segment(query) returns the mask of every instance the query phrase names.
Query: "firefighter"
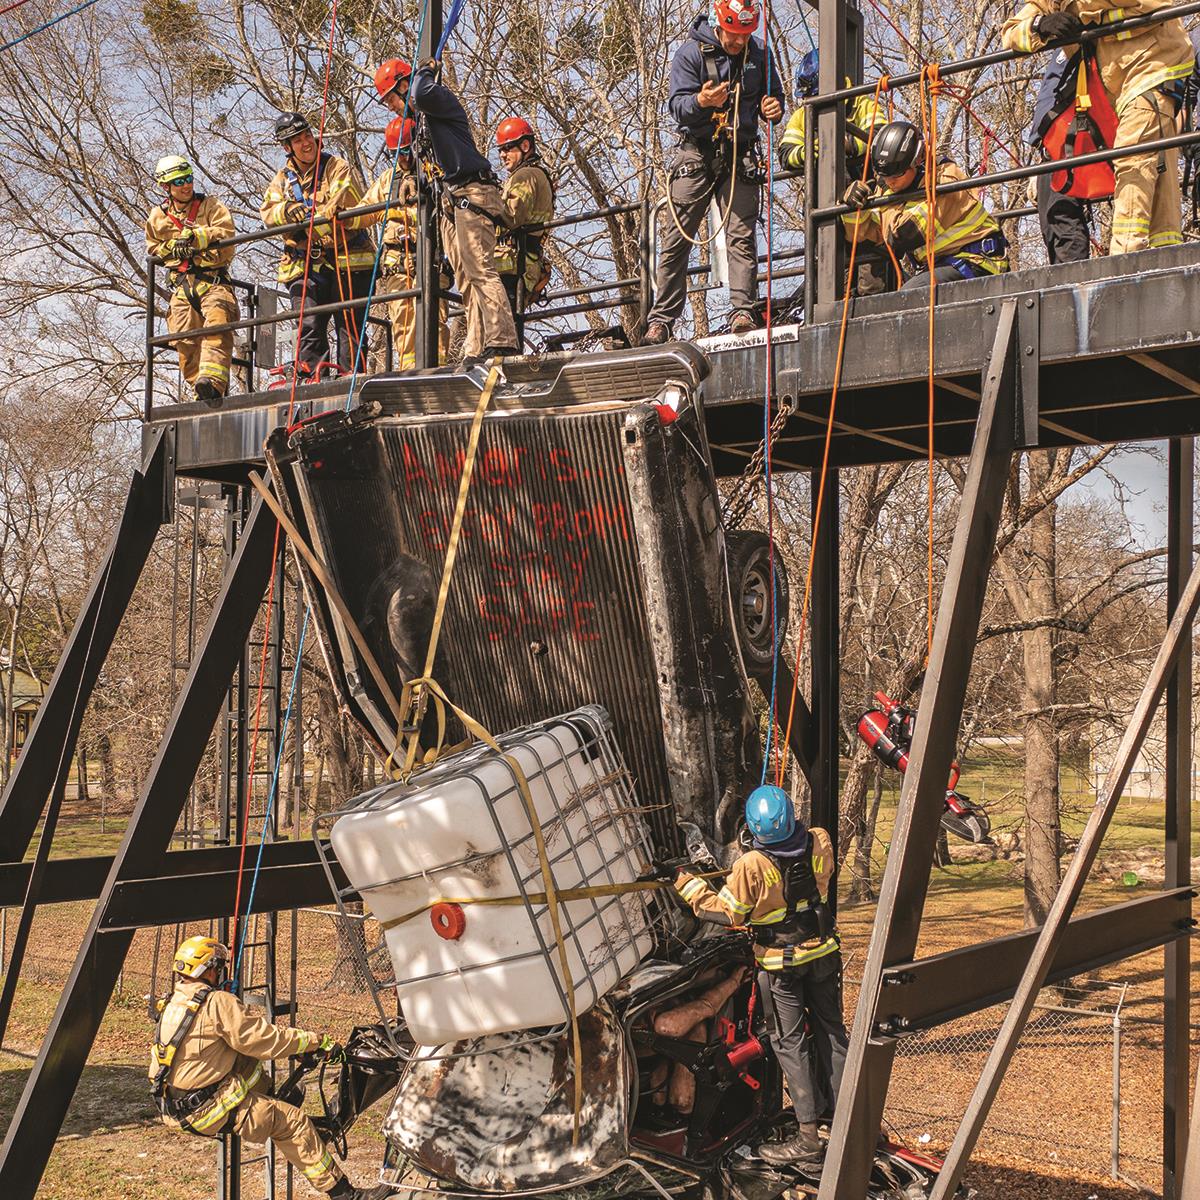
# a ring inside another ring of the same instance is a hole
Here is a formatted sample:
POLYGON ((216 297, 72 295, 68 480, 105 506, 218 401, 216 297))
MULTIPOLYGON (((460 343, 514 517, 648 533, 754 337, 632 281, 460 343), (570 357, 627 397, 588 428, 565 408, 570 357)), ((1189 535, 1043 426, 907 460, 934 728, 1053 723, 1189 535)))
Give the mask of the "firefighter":
MULTIPOLYGON (((1101 78, 1118 115, 1115 147, 1129 147, 1176 134, 1183 90, 1194 65, 1194 54, 1182 21, 1177 18, 1093 42, 1101 78)), ((1110 255, 1181 243, 1181 201, 1177 150, 1171 149, 1114 160, 1115 187, 1110 255)), ((1132 0, 1120 8, 1098 0, 1029 0, 1001 27, 1004 47, 1029 53, 1050 43, 1078 39, 1085 26, 1102 25, 1160 9, 1162 0, 1132 0)))
POLYGON ((508 296, 520 335, 522 315, 530 303, 541 295, 549 281, 550 269, 543 252, 543 234, 529 229, 547 223, 554 218, 555 190, 553 181, 538 152, 533 128, 525 118, 511 117, 500 122, 496 134, 497 149, 508 176, 503 187, 502 196, 508 228, 499 237, 496 250, 496 265, 508 296))
MULTIPOLYGON (((343 225, 323 222, 312 226, 311 246, 307 230, 284 234, 284 247, 276 280, 287 287, 295 309, 303 303, 296 371, 317 380, 323 374, 350 372, 352 351, 357 349, 364 308, 343 310, 333 313, 309 313, 312 308, 367 296, 375 251, 368 233, 343 225), (328 330, 331 314, 337 334, 336 370, 332 362, 328 330)), ((320 149, 307 120, 301 113, 285 112, 275 122, 275 137, 287 154, 287 161, 267 187, 259 212, 266 227, 307 223, 314 217, 334 218, 340 211, 362 204, 361 194, 346 160, 320 149)))
MULTIPOLYGON (((378 290, 389 292, 410 289, 416 285, 415 259, 417 240, 418 212, 417 208, 418 182, 413 155, 415 121, 409 117, 396 117, 385 128, 385 142, 389 155, 394 161, 374 182, 363 197, 364 207, 389 202, 390 208, 348 220, 345 224, 361 228, 386 220, 380 269, 381 282, 378 290)), ((388 305, 392 332, 394 365, 399 369, 415 367, 416 297, 391 300, 388 305)), ((444 361, 448 350, 447 303, 443 299, 439 305, 439 361, 444 361)), ((450 287, 450 281, 444 276, 441 281, 443 289, 450 287)))
MULTIPOLYGON (((1052 175, 1048 173, 1036 177, 1031 183, 1038 212, 1039 225, 1051 265, 1083 260, 1090 256, 1090 236, 1087 205, 1082 199, 1055 191, 1051 185, 1052 175)), ((1035 102, 1033 118, 1025 139, 1030 146, 1043 152, 1043 123, 1055 104, 1058 90, 1071 58, 1067 49, 1061 48, 1052 54, 1045 67, 1035 102)))
POLYGON ((422 117, 434 170, 442 189, 440 226, 443 248, 460 291, 466 316, 464 366, 468 368, 493 357, 519 354, 518 341, 512 310, 495 265, 497 229, 504 224, 504 210, 499 185, 490 162, 478 152, 463 105, 440 80, 440 63, 434 59, 421 65, 414 75, 409 64, 398 58, 382 63, 374 78, 380 100, 397 114, 404 114, 407 104, 422 117))
MULTIPOLYGON (((845 102, 846 114, 845 156, 847 177, 851 180, 862 179, 866 160, 868 131, 873 127, 880 127, 887 123, 886 111, 873 96, 862 95, 845 102)), ((882 247, 859 245, 856 258, 856 295, 876 294, 887 289, 889 282, 888 259, 882 247)), ((806 142, 806 108, 801 103, 789 120, 779 145, 778 158, 783 169, 803 172, 806 142)), ((805 55, 796 71, 795 89, 798 99, 817 95, 819 75, 819 56, 813 49, 805 55)), ((850 87, 850 79, 845 79, 845 85, 850 87)))
POLYGON ((193 936, 180 943, 174 961, 175 984, 158 1021, 148 1072, 153 1094, 165 1125, 211 1139, 232 1133, 254 1144, 270 1140, 315 1189, 339 1200, 381 1200, 392 1193, 385 1185, 371 1189, 355 1188, 342 1173, 309 1117, 296 1107, 267 1095, 269 1081, 261 1064, 272 1059, 309 1053, 336 1063, 344 1058, 344 1049, 329 1036, 271 1024, 224 988, 229 958, 228 948, 212 937, 193 936))
POLYGON ((783 118, 783 90, 777 66, 763 44, 751 36, 760 19, 756 0, 714 0, 708 15, 697 17, 687 38, 674 55, 670 75, 669 107, 679 129, 678 149, 671 164, 653 307, 648 314, 644 344, 655 345, 668 341, 686 300, 688 255, 712 200, 722 215, 728 255, 733 334, 742 334, 757 328, 757 245, 755 228, 764 173, 760 160, 757 135, 759 119, 775 123, 783 118))
MULTIPOLYGON (((849 234, 857 227, 859 239, 884 244, 898 261, 907 259, 916 272, 901 286, 905 289, 928 287, 932 276, 940 283, 997 274, 1008 271, 1007 243, 996 222, 973 189, 935 195, 933 264, 926 262, 927 207, 924 193, 877 208, 863 209, 864 204, 876 196, 911 193, 924 187, 925 145, 919 131, 907 121, 893 121, 881 128, 872 140, 871 167, 883 191, 854 179, 844 193, 843 202, 858 210, 842 217, 849 234)), ((944 158, 936 166, 936 180, 939 184, 968 178, 954 162, 944 158)))
POLYGON ((684 871, 677 876, 674 888, 699 917, 732 925, 749 925, 754 934, 760 989, 769 1002, 774 1029, 771 1044, 784 1073, 799 1126, 796 1136, 788 1142, 760 1146, 759 1156, 775 1165, 818 1161, 824 1152, 816 1127, 827 1100, 835 1103, 849 1042, 842 1018, 840 941, 826 898, 835 863, 828 832, 799 822, 784 790, 767 784, 752 791, 744 810, 751 845, 735 862, 718 893, 702 879, 684 871), (813 1079, 813 1058, 819 1070, 819 1082, 813 1079))
MULTIPOLYGON (((226 206, 214 197, 195 192, 193 167, 181 156, 166 156, 157 161, 154 177, 164 192, 162 201, 150 210, 145 225, 147 252, 166 264, 171 293, 166 326, 170 333, 184 333, 239 320, 239 306, 230 285, 228 268, 234 256, 234 247, 211 248, 213 243, 234 236, 233 220, 226 206)), ((220 407, 229 386, 233 333, 228 331, 176 342, 181 373, 185 381, 193 386, 196 398, 212 408, 220 407)))

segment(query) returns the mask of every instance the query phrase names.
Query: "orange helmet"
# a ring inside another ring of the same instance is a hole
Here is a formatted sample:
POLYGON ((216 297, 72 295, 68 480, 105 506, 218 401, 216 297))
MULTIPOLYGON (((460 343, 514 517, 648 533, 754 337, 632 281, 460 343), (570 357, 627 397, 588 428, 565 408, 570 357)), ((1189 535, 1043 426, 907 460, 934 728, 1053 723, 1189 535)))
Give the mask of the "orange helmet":
POLYGON ((710 18, 710 22, 714 28, 718 27, 735 34, 749 34, 754 32, 759 22, 759 11, 755 0, 713 0, 710 18))
POLYGON ((407 117, 395 117, 387 126, 385 132, 385 139, 387 147, 390 151, 394 152, 399 148, 406 152, 411 152, 411 147, 415 131, 415 122, 413 118, 407 117))
POLYGON ((504 149, 518 142, 524 138, 535 139, 534 130, 528 121, 520 117, 509 117, 502 121, 496 129, 496 144, 498 149, 504 149))
POLYGON ((396 88, 401 81, 410 77, 412 73, 411 65, 403 59, 395 58, 384 61, 377 69, 374 77, 374 81, 378 96, 381 101, 396 88))

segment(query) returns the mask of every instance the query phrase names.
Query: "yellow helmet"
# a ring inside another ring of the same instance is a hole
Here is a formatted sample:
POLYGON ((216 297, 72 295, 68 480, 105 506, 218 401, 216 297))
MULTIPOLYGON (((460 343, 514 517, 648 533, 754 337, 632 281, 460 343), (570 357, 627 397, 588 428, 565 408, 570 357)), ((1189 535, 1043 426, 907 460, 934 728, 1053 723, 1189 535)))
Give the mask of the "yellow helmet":
POLYGON ((210 967, 226 963, 229 958, 228 948, 214 938, 198 935, 187 939, 180 944, 175 954, 174 971, 187 978, 200 978, 210 967))
POLYGON ((183 157, 176 155, 160 158, 155 167, 155 178, 157 183, 163 186, 174 184, 191 182, 193 177, 193 169, 190 163, 183 157))

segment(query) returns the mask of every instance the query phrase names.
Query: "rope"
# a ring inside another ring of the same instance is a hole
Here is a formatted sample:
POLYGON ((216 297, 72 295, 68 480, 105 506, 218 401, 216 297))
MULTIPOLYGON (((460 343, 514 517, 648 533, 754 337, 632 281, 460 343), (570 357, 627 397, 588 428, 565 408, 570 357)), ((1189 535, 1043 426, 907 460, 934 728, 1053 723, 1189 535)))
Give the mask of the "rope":
MULTIPOLYGON (((836 406, 843 371, 847 330, 852 292, 847 285, 844 294, 829 411, 826 426, 822 460, 799 625, 795 642, 795 664, 786 729, 782 740, 777 741, 776 785, 782 787, 787 764, 789 743, 794 721, 801 659, 810 604, 816 548, 822 518, 836 406)), ((853 277, 862 221, 856 221, 853 229, 847 267, 847 282, 853 277)), ((861 182, 865 184, 869 168, 871 147, 877 126, 873 123, 868 127, 861 182)), ((881 78, 876 84, 874 102, 877 107, 885 80, 881 78)))
POLYGON ((4 7, 0 8, 0 16, 1 16, 18 9, 31 0, 15 0, 15 2, 11 3, 4 7))
MULTIPOLYGON (((685 231, 680 221, 671 192, 671 179, 668 179, 666 190, 666 207, 679 234, 692 245, 703 248, 710 246, 721 234, 725 229, 732 211, 736 188, 738 160, 737 156, 738 142, 738 126, 740 119, 741 82, 735 86, 733 109, 733 121, 729 195, 725 210, 718 225, 709 237, 694 237, 685 231)), ((709 200, 716 188, 715 179, 709 191, 709 200)))
POLYGON ((454 31, 465 5, 465 0, 453 0, 449 13, 446 17, 442 33, 434 55, 435 60, 440 60, 450 37, 454 31))
MULTIPOLYGON (((20 36, 7 42, 0 46, 0 53, 10 50, 24 41, 95 4, 98 0, 84 0, 84 2, 57 17, 51 19, 20 36)), ((28 0, 21 0, 0 11, 5 12, 12 11, 28 0)))

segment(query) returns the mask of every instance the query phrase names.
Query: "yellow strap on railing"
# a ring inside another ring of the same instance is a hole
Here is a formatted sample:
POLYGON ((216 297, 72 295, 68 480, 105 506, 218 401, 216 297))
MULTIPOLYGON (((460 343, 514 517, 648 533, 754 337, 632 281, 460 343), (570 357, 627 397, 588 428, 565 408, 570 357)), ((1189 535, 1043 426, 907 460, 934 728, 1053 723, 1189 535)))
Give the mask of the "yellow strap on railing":
POLYGON ((1091 108, 1092 103, 1088 89, 1088 68, 1089 58, 1085 51, 1082 55, 1077 75, 1075 107, 1077 111, 1086 111, 1091 108))

